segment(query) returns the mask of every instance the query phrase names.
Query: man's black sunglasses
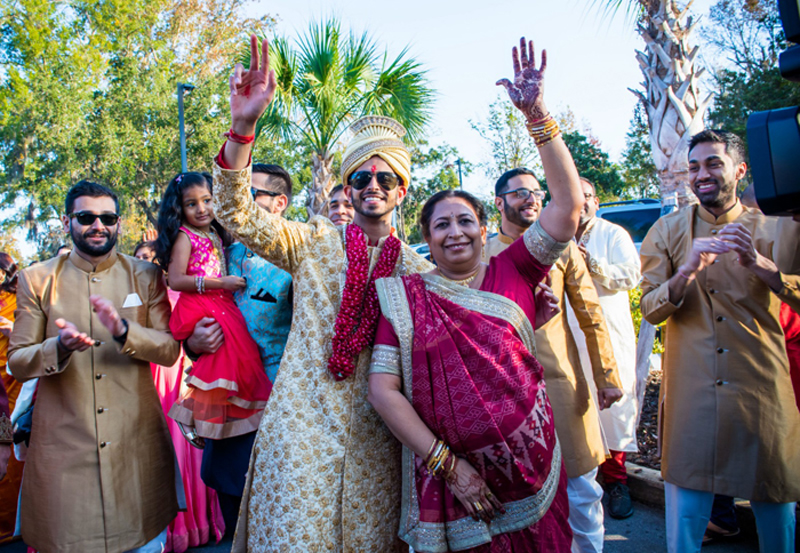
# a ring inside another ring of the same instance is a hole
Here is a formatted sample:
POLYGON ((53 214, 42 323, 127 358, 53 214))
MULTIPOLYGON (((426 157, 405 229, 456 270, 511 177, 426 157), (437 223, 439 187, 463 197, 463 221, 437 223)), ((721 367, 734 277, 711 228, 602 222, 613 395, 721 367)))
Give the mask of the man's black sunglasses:
POLYGON ((283 195, 279 192, 258 189, 251 187, 250 189, 253 199, 256 200, 260 196, 266 196, 275 197, 283 195))
POLYGON ((390 172, 378 172, 374 173, 370 171, 358 171, 349 176, 348 184, 356 190, 361 190, 367 187, 371 181, 374 175, 380 187, 386 191, 391 191, 402 182, 399 176, 390 172))
POLYGON ((119 214, 107 213, 98 214, 87 211, 79 211, 68 215, 68 218, 75 218, 81 226, 91 226, 99 218, 102 224, 107 227, 116 225, 119 219, 119 214))

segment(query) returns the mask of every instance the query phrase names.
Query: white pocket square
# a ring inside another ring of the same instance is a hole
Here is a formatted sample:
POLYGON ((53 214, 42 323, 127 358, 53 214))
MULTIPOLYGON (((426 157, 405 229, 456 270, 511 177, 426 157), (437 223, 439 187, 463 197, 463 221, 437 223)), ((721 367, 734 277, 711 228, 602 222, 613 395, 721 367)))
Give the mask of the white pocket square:
POLYGON ((143 304, 139 296, 135 293, 130 293, 126 298, 121 308, 135 307, 143 305, 143 304))

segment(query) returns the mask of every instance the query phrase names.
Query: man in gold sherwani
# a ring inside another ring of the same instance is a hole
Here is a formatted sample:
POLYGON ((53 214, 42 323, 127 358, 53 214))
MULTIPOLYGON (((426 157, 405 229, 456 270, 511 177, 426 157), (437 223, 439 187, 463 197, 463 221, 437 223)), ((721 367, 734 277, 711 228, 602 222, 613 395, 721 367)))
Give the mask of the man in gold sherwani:
POLYGON ((166 542, 166 528, 178 512, 173 446, 150 371, 150 364, 171 365, 178 357, 179 345, 169 333, 170 306, 161 272, 156 266, 115 252, 119 204, 111 189, 82 180, 68 192, 63 223, 75 246, 72 252, 35 265, 20 272, 14 330, 10 339, 8 369, 20 382, 39 378, 30 443, 21 490, 21 532, 28 546, 47 553, 99 553, 133 551, 161 551, 166 542))
MULTIPOLYGON (((570 508, 569 521, 573 531, 573 551, 582 553, 599 552, 603 549, 604 531, 602 502, 603 490, 596 481, 598 466, 605 461, 607 450, 603 440, 597 408, 580 362, 579 351, 567 319, 566 300, 573 307, 586 339, 600 407, 605 409, 623 397, 610 339, 594 285, 576 244, 571 241, 568 247, 552 267, 550 274, 552 291, 561 304, 561 312, 536 330, 536 355, 543 367, 547 392, 553 411, 555 424, 567 473, 570 508)), ((495 185, 496 205, 502 217, 500 233, 487 240, 484 255, 485 262, 505 249, 537 220, 542 208, 543 191, 533 173, 525 168, 515 168, 503 174, 495 185)))
POLYGON ((762 552, 794 552, 795 502, 800 500, 800 416, 796 409, 783 333, 778 319, 782 301, 800 310, 800 277, 779 272, 773 258, 778 240, 792 241, 797 249, 800 226, 787 219, 783 222, 742 206, 735 194, 737 183, 746 175, 745 152, 742 140, 730 132, 705 130, 692 138, 689 147, 689 182, 701 203, 658 219, 641 246, 643 281, 642 314, 652 325, 667 321, 660 410, 662 469, 665 484, 668 551, 674 553, 699 551, 715 493, 749 499, 756 518, 762 552))
MULTIPOLYGON (((391 211, 402 201, 410 181, 410 156, 401 139, 405 131, 396 121, 385 117, 364 117, 353 125, 354 135, 344 153, 341 176, 356 213, 352 225, 335 227, 327 217, 315 216, 307 223, 290 222, 258 208, 250 195, 250 145, 257 121, 270 102, 275 89, 274 73, 269 72, 266 41, 262 42, 261 61, 254 37, 250 54, 255 61, 248 72, 238 66, 231 80, 232 131, 214 167, 215 216, 251 250, 292 275, 294 286, 294 318, 282 361, 254 444, 233 550, 253 552, 391 552, 399 545, 400 479, 400 446, 367 400, 367 376, 372 346, 365 347, 355 358, 352 375, 332 374, 329 364, 342 299, 348 292, 349 268, 362 268, 371 275, 385 250, 392 251, 391 211), (360 243, 347 242, 344 237, 356 235, 360 243), (351 258, 361 251, 364 257, 351 258)), ((430 270, 431 266, 403 243, 389 269, 394 276, 430 270)), ((362 300, 355 310, 357 325, 363 324, 368 309, 362 300)))

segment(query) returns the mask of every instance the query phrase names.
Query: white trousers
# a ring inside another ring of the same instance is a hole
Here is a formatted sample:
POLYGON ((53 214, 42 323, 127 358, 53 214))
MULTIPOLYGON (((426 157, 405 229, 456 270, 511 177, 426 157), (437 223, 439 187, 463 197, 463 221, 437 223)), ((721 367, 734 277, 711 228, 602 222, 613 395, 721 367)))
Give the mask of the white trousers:
POLYGON ((603 551, 604 531, 604 515, 602 503, 603 490, 596 480, 598 467, 579 477, 568 478, 567 488, 569 504, 569 523, 573 532, 572 553, 599 553, 603 551))
MULTIPOLYGON (((665 510, 668 553, 698 553, 701 549, 702 539, 709 521, 714 496, 712 492, 700 491, 684 488, 665 482, 665 510)), ((795 513, 796 503, 775 503, 750 501, 756 521, 761 553, 795 553, 795 513)))
POLYGON ((165 528, 157 537, 140 547, 130 550, 125 553, 162 553, 166 550, 167 534, 167 528, 165 528))

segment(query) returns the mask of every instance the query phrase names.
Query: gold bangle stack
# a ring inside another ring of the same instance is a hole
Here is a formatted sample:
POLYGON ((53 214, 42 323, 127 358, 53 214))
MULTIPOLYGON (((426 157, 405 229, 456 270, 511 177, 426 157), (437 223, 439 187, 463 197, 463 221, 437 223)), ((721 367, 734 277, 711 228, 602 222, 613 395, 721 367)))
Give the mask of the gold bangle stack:
POLYGON ((542 147, 561 135, 559 126, 551 114, 549 114, 542 119, 535 121, 526 123, 526 126, 537 147, 542 147))
POLYGON ((454 475, 457 462, 457 458, 443 441, 436 439, 435 438, 426 456, 425 463, 429 473, 435 477, 443 477, 446 481, 450 481, 454 475))

